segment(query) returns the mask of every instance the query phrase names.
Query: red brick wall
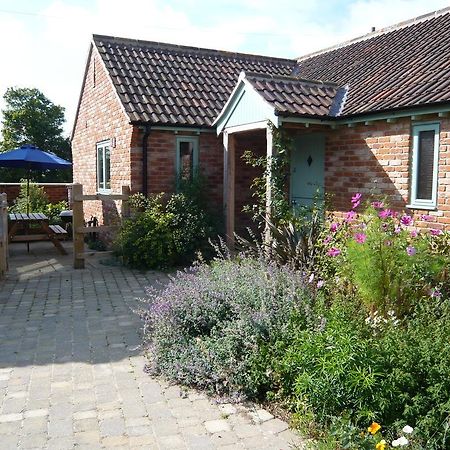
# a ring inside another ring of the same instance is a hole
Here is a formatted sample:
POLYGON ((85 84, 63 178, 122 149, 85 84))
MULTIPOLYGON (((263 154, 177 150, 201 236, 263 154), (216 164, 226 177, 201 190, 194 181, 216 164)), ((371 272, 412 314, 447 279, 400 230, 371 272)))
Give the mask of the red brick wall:
MULTIPOLYGON (((59 183, 36 183, 40 186, 44 187, 44 190, 48 197, 50 203, 56 203, 63 200, 68 201, 68 187, 71 184, 59 183)), ((20 183, 4 183, 0 185, 0 193, 7 193, 8 204, 11 205, 17 197, 19 193, 20 189, 20 183)))
MULTIPOLYGON (((131 154, 130 149, 135 143, 135 131, 124 111, 117 97, 111 81, 106 72, 97 51, 93 49, 91 57, 88 63, 86 78, 81 100, 72 142, 73 164, 73 176, 74 182, 83 184, 84 192, 90 194, 95 193, 97 189, 96 158, 96 143, 110 139, 116 144, 111 147, 111 188, 114 193, 120 192, 122 185, 130 185, 131 171, 131 154)), ((85 217, 96 216, 102 224, 104 215, 109 214, 108 222, 115 218, 120 210, 119 202, 86 201, 84 205, 85 217)))
POLYGON ((255 156, 262 156, 266 155, 266 130, 259 130, 254 132, 245 134, 236 134, 235 177, 235 228, 236 233, 242 236, 246 235, 246 230, 248 227, 255 229, 256 225, 252 218, 252 214, 243 211, 244 206, 253 205, 259 200, 251 195, 255 192, 250 187, 254 179, 262 175, 262 168, 255 168, 246 163, 242 158, 243 153, 247 150, 252 151, 255 156))
MULTIPOLYGON (((199 145, 199 165, 201 173, 206 177, 206 187, 210 201, 212 207, 221 214, 223 201, 223 151, 221 138, 218 138, 215 133, 207 132, 196 134, 181 131, 176 134, 172 131, 151 130, 149 135, 147 147, 148 153, 148 193, 155 193, 164 192, 169 193, 174 192, 176 183, 176 138, 182 136, 193 136, 198 137, 199 145)), ((142 177, 142 175, 136 171, 137 176, 142 177)))
MULTIPOLYGON (((351 196, 358 192, 367 196, 371 194, 387 196, 391 206, 398 210, 405 210, 409 202, 410 188, 410 171, 412 142, 411 135, 411 120, 406 118, 394 123, 379 120, 370 125, 359 124, 352 128, 344 127, 329 131, 327 135, 325 171, 325 190, 333 195, 333 208, 339 215, 349 209, 351 196)), ((432 216, 433 220, 428 223, 418 221, 418 225, 440 228, 450 228, 450 119, 438 118, 435 114, 420 121, 439 121, 441 125, 439 167, 438 209, 434 211, 419 210, 409 211, 419 218, 423 213, 432 216)))

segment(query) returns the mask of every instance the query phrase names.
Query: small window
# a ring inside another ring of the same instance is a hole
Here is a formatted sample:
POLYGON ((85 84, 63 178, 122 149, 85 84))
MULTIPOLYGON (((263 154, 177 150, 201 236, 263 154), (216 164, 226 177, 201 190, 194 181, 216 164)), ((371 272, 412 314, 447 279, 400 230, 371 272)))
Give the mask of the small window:
POLYGON ((176 162, 177 178, 183 180, 191 180, 197 172, 198 164, 198 138, 194 137, 177 137, 176 144, 177 145, 176 152, 176 162))
POLYGON ((99 191, 106 190, 110 190, 110 145, 109 141, 97 143, 97 188, 99 191))
POLYGON ((439 124, 413 125, 412 173, 411 182, 411 206, 419 208, 435 208, 437 204, 438 157, 439 143, 439 124))

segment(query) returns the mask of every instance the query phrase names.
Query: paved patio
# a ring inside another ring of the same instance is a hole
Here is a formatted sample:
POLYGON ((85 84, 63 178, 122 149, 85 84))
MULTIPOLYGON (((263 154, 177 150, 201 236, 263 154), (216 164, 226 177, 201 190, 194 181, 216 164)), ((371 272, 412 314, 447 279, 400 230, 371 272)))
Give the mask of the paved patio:
MULTIPOLYGON (((131 448, 156 449, 290 449, 293 443, 301 444, 299 438, 289 430, 286 423, 257 408, 232 405, 218 405, 197 392, 186 391, 144 374, 145 359, 139 346, 139 320, 132 312, 146 287, 165 276, 154 272, 141 273, 109 264, 108 257, 99 254, 87 258, 86 269, 73 271, 71 256, 59 256, 50 242, 32 243, 29 255, 24 244, 11 245, 10 271, 6 279, 0 282, 0 449, 62 449, 131 448)), ((70 251, 70 242, 65 247, 70 251)))

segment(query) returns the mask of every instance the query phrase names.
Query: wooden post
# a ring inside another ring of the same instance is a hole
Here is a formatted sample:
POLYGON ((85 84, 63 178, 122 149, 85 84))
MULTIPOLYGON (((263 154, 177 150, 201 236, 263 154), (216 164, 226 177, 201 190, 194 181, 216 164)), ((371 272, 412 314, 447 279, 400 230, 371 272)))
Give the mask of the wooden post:
POLYGON ((85 267, 84 254, 84 234, 79 232, 78 229, 84 227, 84 221, 83 202, 82 198, 83 192, 83 186, 78 183, 74 183, 72 189, 73 211, 73 243, 74 265, 74 269, 82 269, 85 267))
POLYGON ((228 133, 224 131, 223 138, 223 142, 226 155, 226 195, 225 199, 226 205, 226 235, 227 245, 230 250, 233 250, 235 245, 235 238, 234 234, 235 230, 235 138, 232 134, 228 135, 228 133))
POLYGON ((124 199, 122 200, 121 205, 121 218, 128 217, 130 216, 129 198, 130 194, 130 187, 128 186, 122 186, 121 195, 126 196, 126 200, 124 199))
POLYGON ((272 211, 272 169, 273 147, 273 136, 272 129, 267 125, 266 132, 266 156, 267 160, 266 183, 266 217, 265 236, 265 240, 267 244, 271 242, 271 235, 270 228, 267 223, 271 219, 272 211))
POLYGON ((0 196, 0 276, 3 277, 6 273, 8 269, 8 223, 7 200, 7 194, 3 192, 0 196))

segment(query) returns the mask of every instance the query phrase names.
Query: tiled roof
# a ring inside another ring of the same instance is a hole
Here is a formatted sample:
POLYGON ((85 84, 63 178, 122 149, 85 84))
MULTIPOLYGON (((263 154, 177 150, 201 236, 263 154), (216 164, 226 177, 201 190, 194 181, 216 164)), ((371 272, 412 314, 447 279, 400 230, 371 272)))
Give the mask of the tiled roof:
POLYGON ((332 81, 340 85, 348 84, 350 90, 341 115, 352 115, 445 102, 450 102, 450 8, 442 10, 361 38, 315 55, 298 59, 299 68, 294 73, 303 78, 332 81))
POLYGON ((226 102, 234 87, 241 71, 281 75, 290 75, 295 65, 295 60, 284 59, 227 52, 151 42, 94 35, 94 42, 107 68, 130 120, 134 122, 147 122, 160 125, 179 125, 199 127, 210 126, 226 102))
POLYGON ((335 116, 339 114, 341 107, 345 98, 346 90, 345 86, 341 88, 336 84, 300 79, 295 77, 263 75, 250 73, 245 72, 245 78, 254 88, 268 103, 272 105, 278 115, 291 116, 301 115, 312 116, 335 116))

